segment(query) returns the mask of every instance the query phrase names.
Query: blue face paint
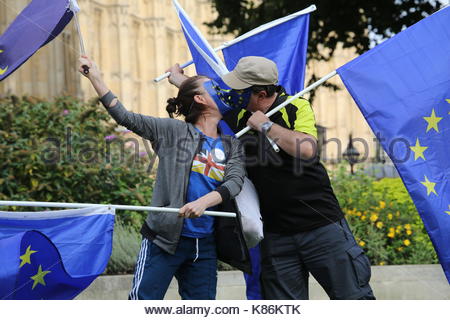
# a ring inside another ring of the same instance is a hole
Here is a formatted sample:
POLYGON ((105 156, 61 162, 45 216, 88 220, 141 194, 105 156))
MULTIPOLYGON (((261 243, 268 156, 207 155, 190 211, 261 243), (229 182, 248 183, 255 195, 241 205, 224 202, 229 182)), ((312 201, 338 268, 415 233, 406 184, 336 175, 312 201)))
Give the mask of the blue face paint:
POLYGON ((211 80, 204 83, 204 87, 209 94, 215 102, 219 109, 222 115, 224 115, 229 112, 236 109, 246 109, 249 103, 252 92, 251 88, 241 90, 227 89, 222 89, 215 80, 211 80))

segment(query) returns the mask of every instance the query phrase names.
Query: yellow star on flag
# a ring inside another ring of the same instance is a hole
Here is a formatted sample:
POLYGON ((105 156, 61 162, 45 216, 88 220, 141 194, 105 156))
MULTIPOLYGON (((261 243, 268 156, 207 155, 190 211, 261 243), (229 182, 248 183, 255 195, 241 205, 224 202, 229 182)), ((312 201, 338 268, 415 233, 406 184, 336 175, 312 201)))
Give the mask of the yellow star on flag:
POLYGON ((31 277, 31 278, 34 282, 32 287, 32 291, 35 288, 38 283, 45 286, 46 284, 44 278, 48 273, 51 273, 51 271, 43 271, 41 265, 39 265, 37 274, 31 277))
POLYGON ((19 268, 20 268, 26 264, 31 264, 31 258, 30 260, 31 254, 38 252, 37 251, 31 250, 31 246, 32 245, 28 246, 25 253, 21 256, 20 257, 21 262, 19 268))
MULTIPOLYGON (((8 69, 8 67, 7 65, 4 69, 0 67, 0 76, 6 73, 8 69)), ((5 51, 1 50, 0 49, 0 53, 2 53, 5 51)))
MULTIPOLYGON (((446 100, 450 105, 450 99, 446 99, 446 100)), ((449 113, 450 115, 450 112, 449 113)))
POLYGON ((436 183, 432 182, 431 183, 428 179, 426 175, 425 177, 425 181, 421 182, 427 189, 427 196, 429 196, 432 191, 435 195, 438 195, 436 191, 435 190, 436 183))
MULTIPOLYGON (((450 215, 450 211, 447 211, 445 212, 450 215)), ((449 210, 450 210, 450 204, 449 206, 449 210)))
POLYGON ((424 155, 424 151, 429 148, 428 147, 422 146, 421 147, 420 142, 418 138, 417 138, 415 146, 409 148, 414 152, 414 160, 418 160, 416 159, 421 158, 424 160, 426 160, 424 155))
POLYGON ((438 124, 443 118, 441 117, 437 117, 434 109, 432 109, 432 113, 430 117, 423 117, 424 120, 427 121, 428 124, 426 132, 428 132, 432 129, 435 129, 437 133, 438 131, 439 133, 438 124))

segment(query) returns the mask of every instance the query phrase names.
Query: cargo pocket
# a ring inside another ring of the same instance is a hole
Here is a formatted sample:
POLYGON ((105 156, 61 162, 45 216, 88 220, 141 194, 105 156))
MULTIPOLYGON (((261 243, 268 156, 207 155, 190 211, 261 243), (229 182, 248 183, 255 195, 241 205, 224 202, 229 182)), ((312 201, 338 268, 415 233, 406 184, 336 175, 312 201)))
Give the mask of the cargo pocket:
POLYGON ((357 278, 359 286, 362 287, 366 286, 369 282, 371 275, 370 261, 369 261, 368 257, 364 254, 364 250, 360 247, 358 245, 354 245, 354 246, 347 250, 352 262, 353 267, 357 278))

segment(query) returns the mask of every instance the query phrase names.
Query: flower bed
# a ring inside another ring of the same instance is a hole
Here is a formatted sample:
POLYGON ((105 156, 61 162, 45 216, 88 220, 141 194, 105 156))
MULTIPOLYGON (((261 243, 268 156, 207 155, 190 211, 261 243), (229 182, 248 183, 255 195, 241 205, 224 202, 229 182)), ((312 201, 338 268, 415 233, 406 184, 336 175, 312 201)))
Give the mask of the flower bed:
POLYGON ((400 178, 385 178, 377 181, 373 178, 360 172, 352 176, 348 174, 344 168, 340 168, 332 173, 333 187, 357 241, 364 249, 374 265, 397 264, 430 264, 438 262, 434 249, 418 213, 400 178))

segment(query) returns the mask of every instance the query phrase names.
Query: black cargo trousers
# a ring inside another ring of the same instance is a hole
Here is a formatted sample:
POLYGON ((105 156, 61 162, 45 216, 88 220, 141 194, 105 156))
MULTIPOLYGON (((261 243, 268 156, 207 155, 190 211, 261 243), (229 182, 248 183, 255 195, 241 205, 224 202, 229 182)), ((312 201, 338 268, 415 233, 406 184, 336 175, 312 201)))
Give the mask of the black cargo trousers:
POLYGON ((331 299, 375 299, 369 283, 371 275, 370 263, 362 248, 357 244, 346 220, 342 219, 338 221, 310 231, 291 234, 282 234, 265 232, 265 237, 261 243, 261 284, 263 298, 269 300, 304 300, 309 299, 308 280, 310 272, 323 288, 331 299))

